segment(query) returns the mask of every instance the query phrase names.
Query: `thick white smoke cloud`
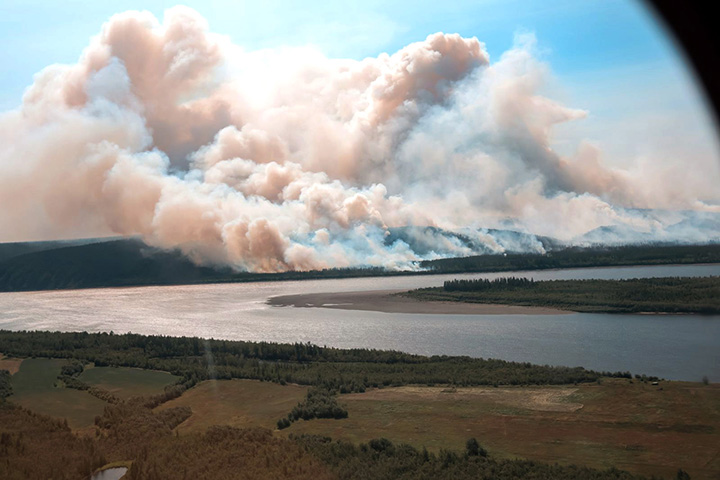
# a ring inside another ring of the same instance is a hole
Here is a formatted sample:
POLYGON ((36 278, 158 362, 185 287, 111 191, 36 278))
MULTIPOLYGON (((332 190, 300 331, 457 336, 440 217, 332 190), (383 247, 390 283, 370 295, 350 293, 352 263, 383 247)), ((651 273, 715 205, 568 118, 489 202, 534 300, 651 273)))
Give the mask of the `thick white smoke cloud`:
MULTIPOLYGON (((571 241, 598 227, 612 225, 633 231, 665 233, 663 217, 639 209, 720 211, 712 173, 677 172, 639 161, 623 170, 605 167, 598 149, 583 143, 572 158, 562 158, 551 149, 552 128, 556 124, 583 118, 587 112, 565 107, 539 94, 547 76, 547 67, 533 57, 531 44, 521 43, 493 64, 478 39, 437 33, 392 54, 358 61, 329 59, 309 48, 248 52, 208 30, 207 22, 191 9, 177 7, 167 11, 162 24, 148 12, 128 12, 112 17, 75 65, 52 65, 37 75, 20 108, 0 115, 0 228, 5 241, 105 235, 139 235, 151 246, 180 249, 199 263, 226 264, 256 272, 365 265, 406 268, 419 259, 474 253, 467 243, 436 233, 411 232, 428 248, 416 252, 406 238, 390 241, 392 227, 431 226, 458 231, 489 252, 512 248, 542 251, 540 242, 527 241, 518 247, 500 242, 481 227, 507 227, 571 241)), ((718 236, 716 226, 692 234, 703 242, 718 236)))

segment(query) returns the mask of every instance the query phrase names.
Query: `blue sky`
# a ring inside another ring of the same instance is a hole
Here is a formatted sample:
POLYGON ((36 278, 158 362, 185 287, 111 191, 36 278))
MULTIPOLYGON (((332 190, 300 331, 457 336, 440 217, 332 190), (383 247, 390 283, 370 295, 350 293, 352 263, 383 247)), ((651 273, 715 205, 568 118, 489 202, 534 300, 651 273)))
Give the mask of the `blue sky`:
MULTIPOLYGON (((234 42, 250 49, 288 45, 315 44, 331 56, 358 58, 394 51, 435 31, 456 32, 466 36, 475 36, 485 43, 493 59, 511 46, 516 31, 531 31, 535 33, 555 72, 561 76, 641 64, 671 64, 679 62, 670 42, 641 3, 633 0, 494 0, 443 2, 423 0, 408 2, 370 0, 337 2, 276 0, 225 2, 208 0, 183 2, 201 13, 209 22, 211 30, 230 36, 234 42)), ((72 63, 77 59, 88 40, 113 13, 131 9, 149 10, 161 19, 164 10, 175 3, 167 1, 93 1, 5 0, 0 5, 0 40, 5 47, 0 53, 4 67, 0 76, 1 105, 6 108, 18 103, 24 88, 31 82, 33 74, 51 63, 72 63)))
MULTIPOLYGON (((558 136, 581 137, 597 141, 612 155, 627 147, 612 141, 611 126, 624 123, 634 125, 663 117, 690 122, 689 134, 702 130, 707 144, 709 117, 702 98, 681 56, 663 28, 641 2, 634 0, 496 0, 427 1, 354 0, 341 2, 272 0, 231 2, 205 0, 184 2, 207 18, 212 31, 227 35, 236 43, 249 50, 290 45, 315 45, 331 57, 361 58, 394 51, 435 31, 454 32, 481 39, 494 61, 511 46, 517 32, 532 32, 536 36, 541 57, 550 65, 558 86, 553 95, 570 106, 589 110, 591 114, 586 121, 559 129, 558 136)), ((35 73, 51 63, 74 63, 91 37, 112 14, 129 9, 149 10, 161 19, 164 10, 176 3, 169 1, 97 1, 4 0, 0 5, 0 41, 5 47, 0 52, 0 111, 19 106, 25 88, 30 84, 35 73)))

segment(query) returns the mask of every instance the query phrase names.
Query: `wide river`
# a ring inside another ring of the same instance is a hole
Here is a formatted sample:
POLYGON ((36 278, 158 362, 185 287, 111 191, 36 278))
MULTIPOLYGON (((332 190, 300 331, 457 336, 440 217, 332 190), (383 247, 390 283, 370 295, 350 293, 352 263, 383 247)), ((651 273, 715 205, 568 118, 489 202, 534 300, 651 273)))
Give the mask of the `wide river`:
MULTIPOLYGON (((699 381, 705 374, 712 381, 720 381, 720 316, 680 315, 572 314, 558 315, 452 315, 387 313, 316 308, 270 307, 265 302, 271 296, 308 293, 408 289, 442 285, 443 280, 455 278, 496 278, 509 273, 460 275, 432 275, 351 279, 103 289, 10 293, 0 293, 0 330, 48 330, 156 334, 276 342, 309 342, 327 346, 390 349, 427 355, 463 355, 556 365, 579 366, 598 370, 629 371, 678 380, 699 381)), ((647 277, 720 275, 720 265, 690 265, 549 270, 511 273, 537 279, 614 279, 647 277)))

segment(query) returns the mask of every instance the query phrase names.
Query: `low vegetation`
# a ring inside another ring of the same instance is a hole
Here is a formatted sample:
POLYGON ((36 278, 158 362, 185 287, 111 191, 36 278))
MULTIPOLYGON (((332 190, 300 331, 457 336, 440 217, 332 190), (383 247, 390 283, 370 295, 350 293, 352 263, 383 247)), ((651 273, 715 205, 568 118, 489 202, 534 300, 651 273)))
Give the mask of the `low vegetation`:
POLYGON ((551 307, 582 312, 635 313, 642 312, 684 313, 715 314, 720 313, 720 277, 675 277, 620 280, 567 280, 535 281, 525 278, 508 277, 491 280, 483 279, 445 281, 443 288, 427 288, 410 291, 403 295, 422 300, 449 301, 551 307))
POLYGON ((215 426, 210 428, 204 433, 177 437, 167 437, 141 453, 135 460, 124 478, 131 480, 162 480, 171 478, 201 480, 213 480, 221 478, 230 478, 239 480, 264 478, 281 479, 334 480, 338 478, 322 461, 292 441, 274 436, 271 431, 264 429, 242 429, 215 426))
POLYGON ((171 430, 188 412, 170 410, 156 415, 140 405, 124 404, 110 407, 100 420, 95 437, 80 437, 72 434, 65 424, 9 404, 0 405, 0 477, 4 479, 49 478, 66 479, 87 478, 92 471, 110 462, 132 462, 125 479, 158 480, 173 478, 190 478, 198 480, 224 478, 252 479, 259 478, 327 480, 376 478, 381 479, 463 479, 572 478, 627 480, 645 478, 615 469, 599 470, 582 467, 553 465, 523 460, 505 460, 481 455, 481 446, 476 452, 469 441, 464 451, 443 450, 437 454, 405 445, 396 445, 384 438, 374 439, 366 444, 356 445, 346 442, 334 442, 325 437, 307 436, 284 438, 273 435, 270 430, 257 428, 245 429, 217 426, 211 427, 205 432, 177 436, 171 430))
POLYGON ((285 417, 295 406, 306 398, 308 387, 291 384, 282 385, 275 383, 250 380, 235 379, 233 380, 210 380, 201 382, 178 397, 158 406, 155 411, 161 411, 168 408, 181 407, 191 408, 192 416, 177 428, 180 434, 202 432, 214 425, 230 426, 240 428, 249 428, 260 427, 275 430, 278 418, 285 417))
POLYGON ((396 445, 405 444, 437 454, 444 450, 461 451, 469 437, 475 438, 493 459, 524 459, 542 462, 582 465, 603 470, 612 466, 647 476, 673 477, 679 468, 686 470, 694 479, 715 478, 720 474, 720 462, 715 445, 720 444, 720 385, 661 381, 658 385, 633 379, 604 379, 601 385, 508 387, 471 387, 461 388, 410 386, 372 390, 362 394, 340 395, 338 399, 349 412, 348 418, 340 421, 325 419, 294 423, 282 432, 293 435, 321 435, 358 445, 383 436, 396 445))
POLYGON ((43 479, 74 480, 89 477, 92 472, 107 462, 97 442, 93 438, 81 437, 73 434, 65 421, 34 413, 10 402, 0 403, 0 478, 7 480, 43 479))

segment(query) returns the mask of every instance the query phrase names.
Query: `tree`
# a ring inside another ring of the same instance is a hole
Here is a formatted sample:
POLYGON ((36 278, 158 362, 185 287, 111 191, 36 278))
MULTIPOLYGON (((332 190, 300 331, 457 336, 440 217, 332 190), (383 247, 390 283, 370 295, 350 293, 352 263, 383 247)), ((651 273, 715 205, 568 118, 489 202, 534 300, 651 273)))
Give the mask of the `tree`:
POLYGON ((476 456, 487 457, 487 451, 482 447, 474 437, 467 440, 466 445, 466 452, 467 456, 476 456))
POLYGON ((676 476, 676 480, 690 480, 691 478, 689 474, 688 473, 681 469, 679 469, 676 476))
POLYGON ((6 397, 12 395, 12 391, 11 376, 8 370, 0 370, 0 403, 3 402, 6 397))

